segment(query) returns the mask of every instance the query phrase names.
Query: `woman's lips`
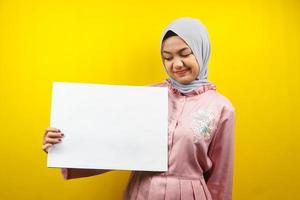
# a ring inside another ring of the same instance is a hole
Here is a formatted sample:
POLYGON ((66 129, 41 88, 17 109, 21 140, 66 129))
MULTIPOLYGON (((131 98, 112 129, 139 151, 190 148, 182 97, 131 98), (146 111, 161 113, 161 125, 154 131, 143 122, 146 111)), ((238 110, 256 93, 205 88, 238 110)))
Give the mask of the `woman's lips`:
POLYGON ((187 69, 183 69, 185 70, 180 70, 173 72, 179 75, 183 75, 189 70, 187 69))

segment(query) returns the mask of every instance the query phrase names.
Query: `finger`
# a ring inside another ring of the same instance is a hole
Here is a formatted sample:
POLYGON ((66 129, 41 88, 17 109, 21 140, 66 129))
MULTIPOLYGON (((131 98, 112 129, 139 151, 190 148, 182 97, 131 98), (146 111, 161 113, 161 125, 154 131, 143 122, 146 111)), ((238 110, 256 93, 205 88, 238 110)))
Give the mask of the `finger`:
POLYGON ((48 132, 47 135, 47 137, 54 138, 60 138, 64 137, 64 133, 58 132, 48 132))
POLYGON ((48 138, 53 139, 60 139, 64 137, 64 134, 63 133, 49 132, 44 136, 43 140, 43 144, 46 144, 48 140, 47 141, 48 138))
POLYGON ((45 144, 49 143, 52 144, 56 144, 61 142, 62 141, 61 138, 55 139, 47 137, 45 139, 45 144))
POLYGON ((44 145, 43 144, 42 150, 46 152, 47 154, 49 149, 49 148, 53 146, 53 145, 48 143, 44 145))
POLYGON ((57 128, 51 127, 47 128, 46 127, 45 134, 50 131, 53 132, 61 132, 61 130, 57 128))

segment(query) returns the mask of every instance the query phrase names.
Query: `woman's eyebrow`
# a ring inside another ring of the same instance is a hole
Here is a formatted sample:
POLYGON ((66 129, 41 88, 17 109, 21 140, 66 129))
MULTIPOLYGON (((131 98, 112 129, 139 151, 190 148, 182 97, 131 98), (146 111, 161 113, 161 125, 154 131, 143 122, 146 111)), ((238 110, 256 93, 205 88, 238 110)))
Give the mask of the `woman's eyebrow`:
MULTIPOLYGON (((181 49, 177 52, 181 52, 187 49, 190 49, 187 47, 185 47, 181 49)), ((163 50, 163 53, 166 53, 171 54, 171 52, 163 50)))

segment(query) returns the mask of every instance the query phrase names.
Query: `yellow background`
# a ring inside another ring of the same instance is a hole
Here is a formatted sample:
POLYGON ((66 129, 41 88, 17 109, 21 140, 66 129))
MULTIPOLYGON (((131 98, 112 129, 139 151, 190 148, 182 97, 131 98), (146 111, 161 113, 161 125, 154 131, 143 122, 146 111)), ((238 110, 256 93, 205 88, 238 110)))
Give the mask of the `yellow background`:
POLYGON ((212 55, 209 65, 209 80, 215 83, 218 91, 226 96, 231 100, 237 111, 235 152, 234 190, 233 195, 235 200, 300 199, 300 173, 299 127, 300 123, 299 81, 300 63, 299 59, 300 41, 300 0, 253 0, 239 1, 235 0, 221 1, 181 1, 175 0, 143 2, 139 1, 105 1, 88 0, 82 1, 60 0, 44 1, 0 0, 0 142, 0 200, 23 199, 73 199, 119 199, 126 184, 129 171, 117 171, 94 177, 65 181, 61 177, 59 170, 46 168, 46 154, 42 152, 41 145, 44 129, 49 126, 52 81, 58 81, 134 85, 142 85, 160 82, 166 77, 161 60, 159 50, 160 37, 163 29, 171 20, 179 17, 188 16, 200 19, 208 28, 212 44, 212 55))

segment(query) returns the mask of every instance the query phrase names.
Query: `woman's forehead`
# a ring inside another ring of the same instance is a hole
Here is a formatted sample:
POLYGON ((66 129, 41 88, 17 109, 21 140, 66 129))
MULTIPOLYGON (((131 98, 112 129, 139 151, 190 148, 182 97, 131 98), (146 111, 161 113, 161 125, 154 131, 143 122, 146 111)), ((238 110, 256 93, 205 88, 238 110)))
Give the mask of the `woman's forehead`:
POLYGON ((184 40, 178 36, 174 36, 167 38, 163 43, 162 47, 162 51, 165 52, 165 51, 168 52, 182 50, 186 49, 190 49, 190 48, 184 40))

